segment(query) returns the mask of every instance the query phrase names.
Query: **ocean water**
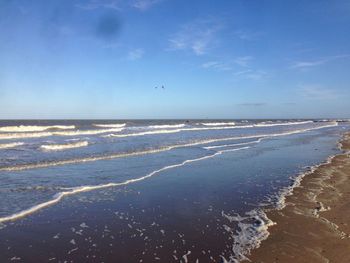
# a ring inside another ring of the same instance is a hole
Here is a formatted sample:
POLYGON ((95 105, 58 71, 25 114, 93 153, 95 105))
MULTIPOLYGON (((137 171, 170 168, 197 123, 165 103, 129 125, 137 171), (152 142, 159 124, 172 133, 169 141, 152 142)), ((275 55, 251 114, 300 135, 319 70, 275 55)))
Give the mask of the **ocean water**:
POLYGON ((65 121, 52 120, 48 121, 0 121, 0 261, 21 260, 25 262, 71 262, 240 262, 268 236, 268 227, 273 224, 266 216, 265 210, 283 208, 284 196, 289 193, 301 175, 338 152, 337 143, 341 135, 348 127, 348 123, 331 120, 220 120, 75 120, 65 121))

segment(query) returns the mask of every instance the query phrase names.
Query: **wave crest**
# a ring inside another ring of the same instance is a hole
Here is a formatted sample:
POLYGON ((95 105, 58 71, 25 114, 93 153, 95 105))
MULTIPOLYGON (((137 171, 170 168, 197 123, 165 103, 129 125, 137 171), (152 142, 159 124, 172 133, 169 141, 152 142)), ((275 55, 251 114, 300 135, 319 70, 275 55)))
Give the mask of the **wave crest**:
POLYGON ((75 129, 75 126, 73 125, 62 125, 44 126, 35 126, 22 125, 18 126, 10 126, 0 127, 0 132, 34 132, 43 131, 51 129, 57 129, 64 130, 71 129, 75 129))
POLYGON ((168 125, 154 125, 148 126, 148 128, 155 129, 171 128, 181 128, 185 126, 185 124, 170 124, 168 125))
POLYGON ((8 139, 27 138, 36 138, 40 137, 59 136, 71 136, 88 135, 92 135, 111 132, 119 132, 123 130, 125 128, 113 128, 111 129, 106 129, 86 130, 82 130, 66 131, 46 132, 41 132, 21 133, 12 133, 0 134, 0 139, 8 139))
POLYGON ((235 122, 220 122, 214 123, 210 122, 208 123, 201 123, 202 125, 207 126, 227 126, 229 125, 234 126, 235 124, 235 122))
POLYGON ((79 141, 79 142, 64 144, 57 144, 41 145, 40 148, 46 151, 59 151, 68 149, 77 148, 88 146, 88 142, 86 141, 79 141))
POLYGON ((109 128, 120 128, 125 127, 126 123, 120 123, 116 124, 91 124, 96 127, 109 128))
POLYGON ((5 149, 12 148, 23 145, 25 143, 21 142, 13 142, 15 143, 0 144, 0 149, 5 149))

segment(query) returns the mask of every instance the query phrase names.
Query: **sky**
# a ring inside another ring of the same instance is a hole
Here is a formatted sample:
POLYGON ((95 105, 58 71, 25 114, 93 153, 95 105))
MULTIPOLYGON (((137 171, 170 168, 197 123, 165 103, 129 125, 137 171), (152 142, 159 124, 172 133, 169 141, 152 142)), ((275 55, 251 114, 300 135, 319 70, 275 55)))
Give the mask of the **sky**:
POLYGON ((232 119, 243 118, 350 118, 350 2, 343 0, 271 1, 259 0, 128 0, 0 0, 0 119, 171 119, 216 118, 232 119))

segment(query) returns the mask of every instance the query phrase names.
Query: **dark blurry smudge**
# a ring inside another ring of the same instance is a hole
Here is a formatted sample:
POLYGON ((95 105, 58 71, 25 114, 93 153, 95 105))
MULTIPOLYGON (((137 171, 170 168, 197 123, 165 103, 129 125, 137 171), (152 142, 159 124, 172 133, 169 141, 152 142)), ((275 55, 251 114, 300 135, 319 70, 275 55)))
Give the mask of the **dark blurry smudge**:
POLYGON ((101 17, 98 21, 96 28, 96 36, 105 40, 113 40, 118 36, 121 26, 121 24, 119 18, 115 15, 114 15, 108 14, 110 15, 105 15, 101 17))

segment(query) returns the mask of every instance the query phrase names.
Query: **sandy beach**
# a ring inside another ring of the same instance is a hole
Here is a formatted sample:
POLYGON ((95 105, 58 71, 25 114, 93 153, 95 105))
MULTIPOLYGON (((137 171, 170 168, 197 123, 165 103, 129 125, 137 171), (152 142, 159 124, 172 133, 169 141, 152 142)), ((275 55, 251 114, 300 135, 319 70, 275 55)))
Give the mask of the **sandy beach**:
POLYGON ((269 218, 277 224, 269 228, 270 234, 269 238, 262 242, 261 246, 257 249, 249 256, 250 262, 309 262, 350 262, 350 205, 349 201, 350 195, 350 160, 349 156, 350 144, 350 135, 349 133, 344 136, 340 146, 344 153, 336 156, 327 163, 320 166, 313 172, 305 176, 300 186, 294 189, 294 193, 286 198, 286 205, 282 210, 272 211, 267 213, 269 218))

